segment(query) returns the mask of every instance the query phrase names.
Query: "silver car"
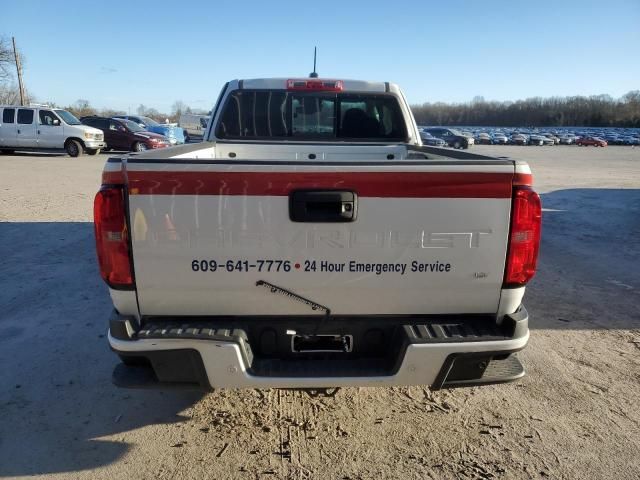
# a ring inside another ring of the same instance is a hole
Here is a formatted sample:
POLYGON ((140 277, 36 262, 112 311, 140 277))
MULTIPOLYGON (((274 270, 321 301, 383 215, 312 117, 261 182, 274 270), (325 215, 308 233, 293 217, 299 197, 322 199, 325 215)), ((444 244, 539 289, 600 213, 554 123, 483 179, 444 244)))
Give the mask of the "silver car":
POLYGON ((492 137, 492 143, 495 144, 500 144, 505 145, 507 144, 509 140, 505 134, 499 132, 498 133, 494 133, 492 137))

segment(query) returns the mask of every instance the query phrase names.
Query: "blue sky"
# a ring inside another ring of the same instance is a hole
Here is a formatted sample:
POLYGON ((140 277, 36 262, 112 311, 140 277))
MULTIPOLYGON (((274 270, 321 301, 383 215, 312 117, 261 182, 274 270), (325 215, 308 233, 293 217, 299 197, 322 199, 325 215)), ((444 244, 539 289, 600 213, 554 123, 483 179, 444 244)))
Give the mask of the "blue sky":
POLYGON ((615 98, 633 89, 640 89, 640 0, 578 1, 458 1, 454 0, 391 2, 280 1, 274 2, 162 1, 95 2, 10 0, 1 7, 0 35, 14 36, 27 59, 24 82, 37 99, 67 105, 82 97, 95 106, 135 111, 139 103, 168 112, 176 99, 196 108, 210 109, 225 81, 235 78, 307 76, 312 69, 313 46, 318 45, 318 72, 325 77, 391 81, 400 84, 412 105, 428 101, 463 102, 479 95, 487 99, 510 100, 535 96, 611 94, 615 98))

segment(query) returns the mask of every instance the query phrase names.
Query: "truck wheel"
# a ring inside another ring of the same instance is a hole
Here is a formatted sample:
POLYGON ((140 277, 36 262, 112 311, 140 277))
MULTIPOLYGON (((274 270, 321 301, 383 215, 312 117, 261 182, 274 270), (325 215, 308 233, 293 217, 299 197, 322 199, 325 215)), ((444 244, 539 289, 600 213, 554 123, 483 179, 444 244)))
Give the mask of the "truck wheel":
POLYGON ((87 149, 86 152, 89 155, 97 155, 100 151, 100 149, 87 149))
POLYGON ((65 149, 67 153, 70 157, 77 157, 82 154, 83 149, 81 143, 76 140, 68 140, 65 146, 65 149))
POLYGON ((143 152, 147 150, 147 146, 142 142, 135 142, 132 147, 132 150, 136 152, 143 152))

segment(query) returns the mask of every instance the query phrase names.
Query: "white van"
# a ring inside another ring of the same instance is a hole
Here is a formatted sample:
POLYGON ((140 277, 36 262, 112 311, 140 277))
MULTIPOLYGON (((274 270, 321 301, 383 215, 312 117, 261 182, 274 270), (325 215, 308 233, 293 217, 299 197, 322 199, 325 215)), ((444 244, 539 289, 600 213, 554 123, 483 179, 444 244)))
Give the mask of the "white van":
POLYGON ((90 155, 95 155, 106 146, 103 131, 84 125, 72 114, 64 110, 43 106, 0 106, 0 152, 5 153, 12 153, 16 150, 64 150, 72 157, 76 157, 85 152, 90 155))
POLYGON ((185 138, 185 142, 188 142, 190 138, 202 138, 207 127, 209 119, 209 115, 193 114, 182 114, 179 119, 179 126, 184 130, 185 138))

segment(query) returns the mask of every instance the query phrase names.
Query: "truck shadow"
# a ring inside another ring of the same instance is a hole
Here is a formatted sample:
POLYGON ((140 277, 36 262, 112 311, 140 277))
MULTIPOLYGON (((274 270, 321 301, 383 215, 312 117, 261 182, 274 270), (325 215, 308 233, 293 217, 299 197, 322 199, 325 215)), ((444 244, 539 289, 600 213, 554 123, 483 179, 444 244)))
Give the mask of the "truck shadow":
POLYGON ((640 189, 599 189, 582 188, 558 190, 541 195, 543 204, 543 218, 542 241, 537 275, 527 288, 525 303, 531 314, 532 320, 531 328, 573 329, 588 328, 640 328, 640 259, 640 189))
MULTIPOLYGON (((108 293, 99 276, 95 259, 92 224, 84 222, 0 223, 0 306, 0 363, 3 367, 3 379, 0 394, 0 476, 34 475, 87 470, 112 464, 125 456, 133 443, 144 443, 147 436, 156 433, 165 441, 167 449, 180 443, 180 428, 162 429, 165 424, 180 424, 189 420, 189 409, 202 400, 203 394, 195 392, 125 391, 111 385, 111 372, 118 359, 109 351, 106 339, 106 319, 111 309, 108 293)), ((527 290, 525 303, 531 315, 531 329, 640 329, 640 193, 640 189, 567 189, 544 194, 543 238, 538 274, 527 290)))
POLYGON ((18 157, 36 157, 47 158, 66 157, 71 158, 65 151, 60 150, 58 151, 39 151, 35 152, 25 151, 16 151, 8 155, 18 157))
POLYGON ((181 424, 187 419, 185 412, 200 400, 202 393, 178 391, 171 392, 119 390, 111 384, 111 372, 118 360, 109 350, 106 338, 106 319, 111 309, 108 291, 100 280, 95 257, 92 224, 83 222, 0 223, 0 306, 0 362, 3 371, 0 397, 0 477, 82 471, 108 465, 123 457, 130 450, 131 442, 125 442, 120 434, 128 431, 127 440, 135 436, 135 430, 150 425, 181 424))

